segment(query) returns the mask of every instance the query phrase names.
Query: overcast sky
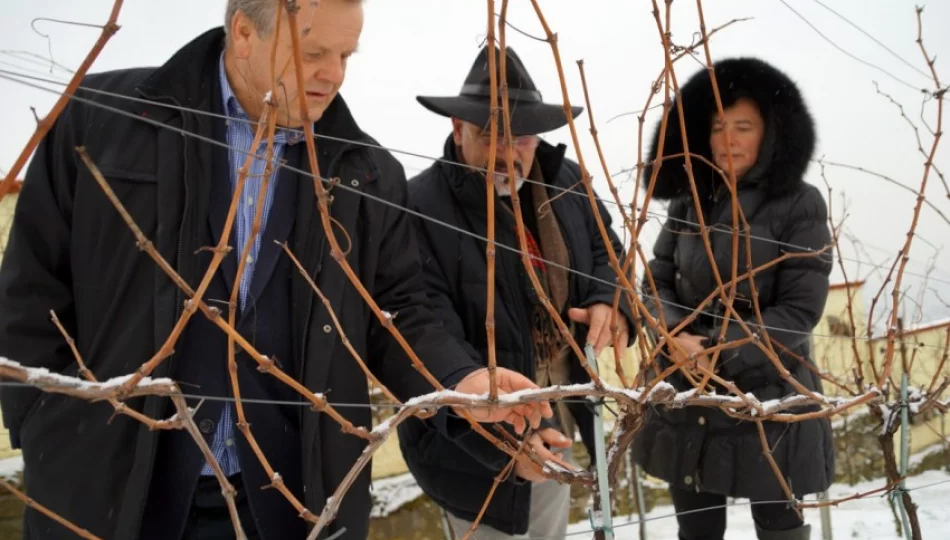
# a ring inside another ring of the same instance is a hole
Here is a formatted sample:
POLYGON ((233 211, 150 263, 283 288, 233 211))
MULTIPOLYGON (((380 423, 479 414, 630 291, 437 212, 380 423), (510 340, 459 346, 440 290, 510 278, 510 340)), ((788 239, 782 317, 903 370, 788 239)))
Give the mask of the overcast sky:
MULTIPOLYGON (((706 26, 711 29, 734 19, 749 18, 718 33, 711 42, 713 60, 740 55, 759 56, 788 73, 800 86, 817 121, 819 141, 816 156, 886 175, 916 190, 922 178, 924 157, 918 152, 914 133, 895 105, 876 92, 874 83, 902 104, 907 115, 920 127, 923 146, 929 152, 932 138, 920 115, 933 127, 937 111, 932 101, 921 112, 921 88, 934 88, 918 46, 915 3, 905 0, 845 0, 827 1, 846 21, 813 0, 705 1, 706 26)), ((352 59, 342 92, 363 129, 391 149, 437 157, 450 127, 448 120, 425 111, 414 99, 417 94, 456 95, 486 33, 486 8, 483 0, 374 0, 366 3, 366 20, 359 54, 352 59)), ((582 105, 583 97, 576 61, 583 58, 596 119, 610 172, 615 173, 636 165, 638 144, 636 115, 616 116, 641 109, 663 64, 662 49, 649 0, 542 1, 549 25, 557 33, 571 101, 582 105)), ((826 174, 834 191, 831 201, 836 219, 843 218, 843 196, 847 206, 843 244, 848 278, 867 278, 870 297, 906 236, 916 196, 871 175, 830 166, 826 174)), ((29 51, 75 70, 97 37, 99 30, 40 21, 35 25, 50 41, 34 32, 30 22, 39 16, 100 24, 108 18, 112 0, 5 2, 0 24, 0 69, 50 77, 49 64, 11 51, 29 51)), ((95 63, 93 71, 163 63, 179 48, 205 30, 222 23, 225 0, 126 0, 119 21, 121 27, 95 63)), ((925 273, 932 271, 923 312, 925 321, 950 315, 950 275, 950 250, 945 239, 950 227, 934 210, 924 207, 905 282, 915 298, 923 291, 925 273)), ((42 115, 50 108, 56 96, 1 79, 5 122, 0 134, 0 169, 10 166, 34 129, 32 106, 42 115)), ((551 47, 509 29, 508 42, 524 60, 547 102, 562 102, 551 47)), ((950 32, 950 2, 932 2, 923 13, 924 40, 945 86, 950 82, 950 32)), ((699 29, 695 2, 680 0, 673 4, 673 40, 680 45, 690 45, 699 29)), ((601 196, 610 197, 588 130, 589 115, 578 117, 582 151, 601 196)), ((512 0, 508 20, 519 29, 537 36, 544 34, 528 0, 512 0)), ((926 195, 945 215, 950 216, 950 201, 941 180, 932 174, 926 195)), ((411 177, 432 161, 396 153, 411 177)), ((702 68, 698 62, 686 58, 675 65, 680 82, 702 68)), ((625 173, 617 176, 624 202, 632 202, 635 186, 625 173)), ((950 141, 944 140, 935 162, 950 175, 950 141)), ((567 142, 570 156, 576 156, 566 128, 545 135, 550 142, 567 142)), ((641 241, 651 246, 660 224, 656 219, 645 230, 641 241)), ((817 163, 812 165, 807 179, 826 192, 817 163)), ((659 108, 647 116, 647 138, 659 116, 659 108)), ((69 73, 54 69, 52 77, 65 81, 69 73)), ((661 216, 665 207, 655 202, 650 209, 661 216)), ((841 281, 841 271, 836 267, 834 280, 841 281)))

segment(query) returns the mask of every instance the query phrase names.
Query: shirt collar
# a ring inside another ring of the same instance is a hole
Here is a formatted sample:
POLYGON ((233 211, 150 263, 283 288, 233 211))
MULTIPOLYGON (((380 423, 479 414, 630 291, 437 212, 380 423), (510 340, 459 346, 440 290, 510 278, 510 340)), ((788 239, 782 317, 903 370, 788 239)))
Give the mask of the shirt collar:
MULTIPOLYGON (((225 108, 225 113, 229 120, 229 125, 232 118, 236 120, 242 128, 254 132, 254 123, 250 121, 244 109, 239 102, 228 80, 224 62, 224 52, 222 52, 219 59, 219 77, 223 103, 225 108)), ((293 145, 303 141, 304 137, 303 131, 278 127, 275 129, 274 144, 284 144, 293 145)))

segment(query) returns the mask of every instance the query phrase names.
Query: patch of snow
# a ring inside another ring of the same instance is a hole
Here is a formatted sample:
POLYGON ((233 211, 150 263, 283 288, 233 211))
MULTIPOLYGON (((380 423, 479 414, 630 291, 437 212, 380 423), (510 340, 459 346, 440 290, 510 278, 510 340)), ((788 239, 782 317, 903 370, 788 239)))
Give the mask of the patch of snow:
MULTIPOLYGON (((391 416, 380 422, 373 430, 372 428, 372 433, 382 436, 388 436, 391 429, 391 423, 395 420, 396 416, 391 416)), ((370 448, 368 446, 367 450, 370 448)))
POLYGON ((927 458, 945 451, 948 449, 947 444, 942 441, 940 441, 908 457, 908 468, 911 469, 918 466, 927 458))
POLYGON ((18 474, 23 472, 24 464, 22 456, 15 456, 0 460, 0 478, 7 480, 15 480, 18 474))
MULTIPOLYGON (((28 367, 0 356, 0 367, 22 370, 27 374, 25 383, 41 386, 55 385, 72 388, 81 391, 90 392, 110 390, 122 385, 131 378, 132 374, 116 377, 103 382, 92 382, 76 377, 71 377, 52 372, 44 368, 28 367)), ((175 383, 168 378, 154 379, 146 377, 139 382, 138 387, 163 386, 171 386, 175 383)))
POLYGON ((603 515, 601 511, 592 511, 589 517, 588 523, 593 527, 599 528, 603 527, 604 523, 603 515))
POLYGON ((532 396, 543 392, 554 391, 559 392, 563 391, 580 394, 592 392, 595 390, 595 385, 592 383, 565 385, 558 385, 540 389, 523 390, 504 395, 498 397, 499 403, 516 403, 523 398, 532 396))
POLYGON ((673 400, 673 404, 680 407, 685 406, 686 402, 690 399, 696 394, 697 390, 696 389, 692 389, 686 391, 677 393, 673 400))
MULTIPOLYGON (((666 393, 675 392, 675 387, 667 381, 661 381, 654 386, 646 397, 647 401, 651 400, 656 393, 662 391, 666 393)), ((635 390, 625 390, 624 392, 633 399, 639 400, 643 394, 643 389, 640 388, 635 390)))
MULTIPOLYGON (((783 401, 779 399, 768 400, 760 403, 761 407, 767 412, 771 409, 779 406, 783 401)), ((753 409, 752 413, 754 416, 757 412, 753 409)))
POLYGON ((891 416, 897 413, 891 410, 887 404, 881 404, 880 408, 883 420, 884 420, 881 427, 881 436, 887 433, 888 426, 891 424, 892 420, 891 416))
POLYGON ((544 462, 544 470, 555 473, 573 473, 580 472, 582 469, 571 469, 567 468, 556 462, 549 460, 544 462))
POLYGON ((474 398, 478 399, 487 397, 488 394, 476 395, 462 393, 451 390, 445 390, 428 393, 411 399, 405 402, 403 406, 407 407, 418 406, 428 404, 444 398, 449 399, 455 399, 466 400, 474 398))
MULTIPOLYGON (((831 509, 832 536, 837 539, 857 538, 864 539, 889 539, 900 540, 887 498, 877 494, 858 500, 845 502, 831 509)), ((920 475, 908 478, 906 484, 918 509, 923 538, 950 538, 950 505, 945 504, 950 498, 950 473, 939 471, 928 471, 920 475)), ((734 539, 756 538, 755 527, 747 500, 733 500, 727 511, 727 529, 726 538, 734 539)), ((646 531, 648 540, 672 539, 677 537, 677 524, 672 505, 656 506, 647 516, 646 531)), ((829 490, 829 499, 838 499, 879 488, 887 484, 883 479, 850 486, 835 484, 829 490)), ((616 540, 640 540, 636 514, 630 519, 626 516, 615 516, 613 522, 616 540)), ((812 526, 812 538, 822 538, 820 513, 819 509, 805 509, 804 513, 806 522, 812 526)), ((569 526, 569 534, 580 535, 590 530, 590 522, 585 519, 569 526)), ((810 496, 808 502, 813 502, 816 497, 810 496)))
POLYGON ((381 518, 389 515, 423 495, 423 493, 410 473, 373 481, 372 488, 373 507, 371 513, 371 518, 381 518))
MULTIPOLYGON (((835 538, 888 539, 900 540, 887 498, 878 493, 859 500, 848 501, 831 508, 832 533, 835 538)), ((928 471, 907 479, 906 484, 916 504, 924 538, 950 538, 950 505, 945 504, 950 498, 950 473, 942 471, 928 471)), ((373 507, 371 518, 384 518, 424 495, 410 473, 376 480, 372 484, 373 507)), ((727 539, 755 538, 755 528, 747 499, 729 500, 731 505, 727 511, 727 539)), ((649 521, 646 525, 648 540, 671 539, 677 537, 677 526, 673 506, 663 505, 653 509, 646 517, 649 521)), ((854 485, 834 484, 829 490, 829 500, 840 499, 883 487, 887 481, 880 479, 854 485)), ((612 517, 616 540, 640 540, 635 514, 632 519, 620 515, 612 517)), ((812 525, 812 538, 821 538, 820 510, 816 509, 804 509, 806 522, 812 525)), ((591 529, 590 519, 585 518, 570 525, 569 534, 578 536, 591 529)), ((667 483, 649 477, 642 482, 645 488, 666 489, 667 483)), ((930 448, 910 458, 912 463, 918 462, 936 449, 930 448)), ((806 502, 815 502, 816 496, 809 496, 806 502)))

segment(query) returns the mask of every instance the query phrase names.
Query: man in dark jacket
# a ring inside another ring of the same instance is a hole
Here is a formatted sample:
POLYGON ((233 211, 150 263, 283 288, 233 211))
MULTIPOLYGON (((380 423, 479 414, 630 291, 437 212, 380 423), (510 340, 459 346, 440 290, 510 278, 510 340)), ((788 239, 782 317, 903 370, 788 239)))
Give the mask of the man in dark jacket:
MULTIPOLYGON (((577 164, 563 157, 566 148, 541 142, 537 135, 566 125, 566 116, 559 105, 544 104, 520 58, 509 48, 506 65, 510 101, 515 187, 518 191, 535 273, 562 318, 570 325, 579 344, 590 342, 598 353, 612 341, 611 328, 614 322, 624 349, 628 344, 628 314, 611 318, 617 279, 608 262, 608 249, 623 257, 622 245, 610 227, 610 217, 598 201, 597 209, 610 234, 609 246, 602 239, 587 195, 580 185, 581 172, 577 164)), ((427 109, 452 119, 452 132, 446 141, 442 160, 410 180, 410 206, 421 213, 454 226, 455 232, 429 220, 418 219, 425 283, 438 317, 452 334, 465 341, 471 354, 488 363, 488 341, 486 331, 486 171, 490 145, 490 77, 487 46, 478 55, 458 97, 418 97, 427 109)), ((590 382, 587 374, 542 304, 516 251, 519 247, 502 135, 496 155, 495 241, 503 246, 496 250, 495 277, 497 300, 494 313, 497 364, 523 373, 542 385, 590 382)), ((463 535, 479 512, 495 479, 510 459, 488 444, 472 444, 459 449, 459 441, 447 440, 431 423, 414 419, 399 428, 401 447, 410 469, 424 491, 446 510, 457 536, 463 535)), ((517 538, 559 538, 564 536, 569 514, 570 487, 534 473, 519 462, 494 494, 477 531, 480 539, 517 538)), ((527 440, 540 457, 571 466, 571 449, 576 425, 589 449, 593 450, 593 416, 583 404, 560 405, 553 421, 545 424, 527 440)), ((583 110, 575 106, 574 117, 583 110)))
MULTIPOLYGON (((278 38, 277 66, 285 65, 291 54, 288 18, 283 16, 277 36, 275 1, 229 0, 226 26, 200 35, 158 69, 134 69, 91 75, 36 151, 18 203, 0 275, 0 354, 24 365, 75 377, 79 368, 48 314, 53 310, 63 322, 92 372, 102 381, 133 372, 162 346, 183 311, 185 295, 144 252, 77 155, 77 147, 84 146, 128 211, 163 258, 196 290, 211 259, 210 249, 220 240, 244 156, 264 150, 250 144, 268 92, 272 44, 278 38)), ((437 325, 423 289, 416 241, 405 211, 407 182, 397 161, 360 130, 339 94, 347 58, 356 46, 364 20, 360 1, 326 0, 300 10, 306 88, 298 89, 293 64, 282 77, 274 155, 294 168, 277 167, 263 196, 263 224, 246 259, 244 279, 236 284, 237 258, 249 236, 266 159, 255 159, 238 205, 228 253, 204 296, 209 304, 225 305, 235 284, 240 288, 236 329, 255 348, 310 391, 327 395, 331 401, 369 404, 367 377, 345 349, 328 312, 278 244, 286 242, 330 301, 350 342, 375 374, 401 399, 433 392, 330 256, 310 174, 340 179, 330 208, 339 238, 348 237, 346 259, 381 308, 397 315, 394 323, 437 380, 464 393, 487 393, 488 377, 465 348, 437 325), (319 171, 310 171, 301 133, 300 99, 304 98, 319 138, 319 171)), ((234 535, 221 490, 193 440, 181 430, 153 431, 125 415, 112 419, 112 406, 22 387, 5 387, 0 393, 4 421, 15 447, 23 449, 26 494, 89 532, 105 538, 220 538, 234 535)), ((265 456, 294 496, 318 515, 366 447, 366 441, 343 432, 330 416, 307 411, 303 397, 267 374, 243 351, 236 355, 241 396, 274 404, 246 404, 247 419, 265 456)), ((297 510, 275 489, 248 443, 236 431, 233 405, 215 399, 201 402, 193 417, 235 489, 242 525, 251 538, 298 539, 308 531, 297 510)), ((175 379, 187 393, 229 398, 226 336, 200 313, 190 320, 174 350, 152 375, 175 379)), ((369 469, 365 468, 342 501, 337 518, 323 535, 346 529, 345 538, 366 538, 369 519, 369 469)), ((518 430, 552 415, 549 405, 496 412, 476 411, 478 421, 511 420, 518 430)), ((30 508, 24 517, 24 538, 73 538, 73 533, 30 508)), ((174 412, 167 398, 147 397, 125 403, 152 418, 166 418, 174 412)), ((498 381, 503 392, 535 387, 527 377, 505 370, 498 381)), ((337 409, 353 425, 372 428, 368 407, 337 409)), ((447 438, 469 424, 442 412, 433 419, 447 438)))

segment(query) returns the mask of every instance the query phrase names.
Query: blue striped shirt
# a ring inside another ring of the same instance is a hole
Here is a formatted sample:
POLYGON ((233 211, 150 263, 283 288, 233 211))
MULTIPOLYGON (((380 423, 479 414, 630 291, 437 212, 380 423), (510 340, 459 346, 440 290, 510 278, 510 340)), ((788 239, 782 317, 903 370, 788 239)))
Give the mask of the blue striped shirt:
MULTIPOLYGON (((237 187, 238 171, 251 152, 256 156, 249 170, 238 206, 235 221, 235 253, 240 256, 252 228, 266 165, 266 138, 262 139, 257 149, 252 148, 257 124, 250 122, 246 113, 238 101, 227 79, 223 52, 219 61, 219 74, 222 98, 226 114, 229 118, 227 122, 227 143, 229 147, 229 175, 232 195, 237 187)), ((241 471, 235 444, 235 423, 236 417, 233 404, 226 403, 212 442, 212 452, 226 475, 231 476, 241 471)), ((277 164, 282 156, 286 145, 300 142, 303 138, 302 132, 290 132, 280 129, 275 131, 272 158, 273 168, 264 198, 262 219, 260 231, 263 231, 273 203, 278 174, 277 164)), ((239 294, 240 310, 244 310, 258 256, 261 241, 259 233, 251 244, 240 286, 239 294)), ((201 475, 213 475, 213 469, 206 462, 201 471, 201 475)), ((216 177, 213 181, 223 181, 216 177)))

